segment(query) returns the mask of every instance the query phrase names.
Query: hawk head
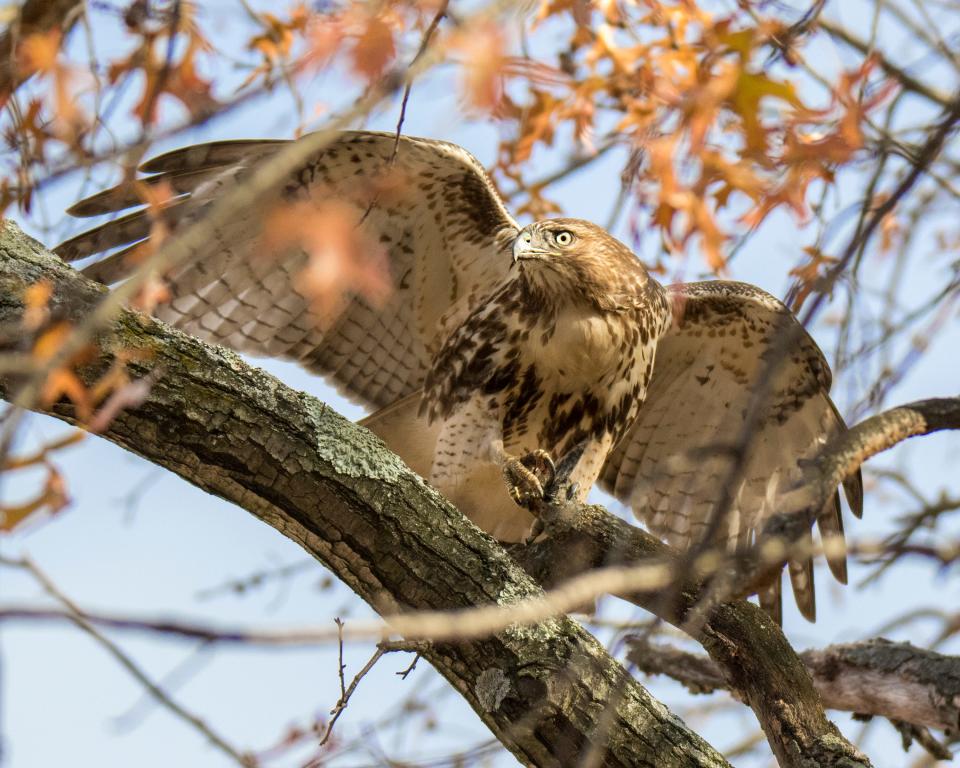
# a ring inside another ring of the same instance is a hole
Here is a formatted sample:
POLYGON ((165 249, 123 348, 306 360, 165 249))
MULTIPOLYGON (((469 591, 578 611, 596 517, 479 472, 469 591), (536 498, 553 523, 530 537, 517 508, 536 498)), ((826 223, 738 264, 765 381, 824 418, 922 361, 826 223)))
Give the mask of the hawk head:
POLYGON ((561 218, 536 222, 523 228, 513 242, 513 258, 526 278, 553 292, 570 293, 583 297, 603 310, 631 309, 646 304, 651 280, 645 268, 631 250, 600 227, 584 220, 561 218))

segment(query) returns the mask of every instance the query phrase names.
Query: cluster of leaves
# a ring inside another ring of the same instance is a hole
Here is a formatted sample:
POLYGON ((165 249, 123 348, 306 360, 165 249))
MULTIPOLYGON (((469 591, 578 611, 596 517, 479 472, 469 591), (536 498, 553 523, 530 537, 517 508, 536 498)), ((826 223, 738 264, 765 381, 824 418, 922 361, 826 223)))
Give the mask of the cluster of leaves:
POLYGON ((697 238, 712 269, 723 270, 730 231, 720 223, 718 213, 729 206, 734 212, 732 227, 755 228, 774 210, 784 206, 801 219, 807 215, 808 189, 812 181, 832 182, 837 168, 853 161, 863 146, 862 125, 866 113, 886 95, 881 91, 864 100, 864 83, 873 68, 872 61, 834 83, 829 104, 809 105, 792 79, 784 42, 797 40, 786 23, 744 12, 716 17, 693 2, 591 3, 574 0, 544 1, 529 47, 536 49, 537 35, 551 36, 563 31, 567 41, 557 53, 555 45, 545 60, 504 68, 504 74, 523 73, 522 87, 505 87, 495 109, 505 131, 497 170, 528 193, 524 209, 537 217, 557 210, 540 186, 522 181, 537 146, 549 146, 570 133, 587 154, 607 142, 626 145, 632 154, 623 182, 633 188, 638 203, 646 207, 668 253, 679 253, 697 238))
POLYGON ((3 93, 3 103, 10 117, 5 129, 5 142, 11 150, 16 178, 3 177, 0 193, 0 211, 15 203, 24 211, 30 211, 37 176, 51 175, 50 168, 77 168, 95 161, 98 133, 107 125, 101 110, 107 90, 116 98, 132 84, 141 90, 130 114, 141 126, 144 137, 158 119, 159 107, 167 97, 183 106, 193 124, 216 113, 221 106, 212 93, 212 82, 200 74, 202 57, 212 57, 214 50, 197 23, 196 10, 189 2, 154 3, 136 0, 125 8, 112 10, 125 34, 129 49, 115 60, 84 66, 73 60, 66 49, 63 31, 57 28, 28 35, 16 43, 17 80, 35 76, 28 95, 3 93))
MULTIPOLYGON (((148 395, 151 381, 131 379, 126 365, 133 359, 133 353, 122 354, 111 368, 91 384, 85 384, 78 371, 97 354, 93 343, 86 343, 74 354, 63 354, 75 329, 70 323, 53 317, 48 306, 52 290, 49 282, 41 281, 28 289, 24 298, 25 310, 19 334, 28 343, 27 356, 31 363, 24 381, 37 383, 36 402, 43 408, 65 399, 73 404, 80 420, 87 430, 96 433, 105 429, 121 409, 139 404, 148 395)), ((0 457, 0 473, 27 470, 43 470, 41 488, 28 500, 12 505, 0 503, 0 532, 12 531, 37 515, 58 513, 69 501, 64 479, 52 459, 54 454, 78 442, 83 436, 82 432, 74 430, 24 455, 14 456, 5 449, 0 457)), ((8 447, 10 439, 4 434, 3 446, 8 447)))

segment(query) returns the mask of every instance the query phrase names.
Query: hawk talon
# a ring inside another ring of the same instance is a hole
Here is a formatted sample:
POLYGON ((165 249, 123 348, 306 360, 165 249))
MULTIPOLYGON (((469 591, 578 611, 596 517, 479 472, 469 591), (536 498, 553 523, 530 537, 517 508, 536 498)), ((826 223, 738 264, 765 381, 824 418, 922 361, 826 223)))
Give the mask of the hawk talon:
POLYGON ((552 484, 556 477, 556 466, 549 452, 542 449, 538 449, 527 453, 518 460, 536 476, 544 488, 552 484))
POLYGON ((546 450, 538 449, 517 457, 511 457, 505 462, 503 472, 512 499, 518 504, 537 514, 537 509, 542 501, 550 502, 554 494, 554 486, 557 475, 556 467, 550 454, 546 450))
POLYGON ((526 547, 533 543, 546 530, 546 526, 542 518, 538 516, 534 520, 533 525, 529 534, 523 542, 526 547))
POLYGON ((529 508, 538 500, 543 498, 543 486, 535 473, 520 458, 510 458, 504 463, 503 473, 511 498, 520 506, 529 508))

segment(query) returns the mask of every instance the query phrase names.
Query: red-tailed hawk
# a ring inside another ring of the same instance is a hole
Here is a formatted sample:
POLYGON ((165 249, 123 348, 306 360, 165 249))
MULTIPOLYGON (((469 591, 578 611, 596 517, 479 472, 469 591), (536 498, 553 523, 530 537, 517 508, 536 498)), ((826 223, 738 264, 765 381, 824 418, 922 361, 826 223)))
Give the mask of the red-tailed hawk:
MULTIPOLYGON (((339 390, 373 411, 363 422, 485 531, 504 541, 523 540, 534 523, 526 505, 542 491, 540 480, 552 462, 577 446, 584 449, 571 474, 581 500, 595 483, 631 507, 653 531, 680 549, 701 538, 731 472, 730 443, 740 432, 764 368, 780 340, 793 339, 763 390, 759 419, 719 545, 747 546, 798 475, 799 462, 814 456, 828 438, 846 427, 829 397, 830 369, 812 338, 795 330, 797 321, 779 301, 754 286, 720 281, 663 287, 651 277, 630 250, 596 225, 573 219, 546 220, 522 227, 511 217, 479 162, 460 147, 445 142, 403 137, 371 132, 345 132, 291 175, 279 197, 262 206, 331 201, 350 207, 363 234, 386 250, 393 291, 382 305, 353 293, 331 324, 323 325, 300 279, 309 257, 287 247, 265 254, 261 212, 245 211, 213 234, 203 250, 165 275, 172 299, 155 310, 160 318, 196 335, 247 353, 290 358, 328 378, 339 390), (391 178, 389 195, 377 180, 391 178)), ((147 183, 174 195, 162 207, 165 226, 176 229, 200 219, 227 186, 244 183, 256 163, 269 160, 282 141, 226 141, 187 147, 146 162, 147 183)), ((136 267, 127 256, 149 236, 157 210, 141 208, 61 244, 57 252, 68 261, 94 256, 82 271, 107 285, 121 281, 136 267)), ((76 216, 101 215, 140 206, 141 194, 129 184, 100 193, 72 206, 76 216)), ((799 610, 812 621, 815 613, 811 560, 807 557, 789 565, 799 610)), ((843 536, 839 497, 818 517, 822 534, 843 536)), ((860 515, 862 493, 858 476, 846 485, 852 509, 860 515)), ((780 579, 760 599, 779 617, 780 579)), ((844 558, 832 557, 829 564, 838 579, 846 580, 844 558)))

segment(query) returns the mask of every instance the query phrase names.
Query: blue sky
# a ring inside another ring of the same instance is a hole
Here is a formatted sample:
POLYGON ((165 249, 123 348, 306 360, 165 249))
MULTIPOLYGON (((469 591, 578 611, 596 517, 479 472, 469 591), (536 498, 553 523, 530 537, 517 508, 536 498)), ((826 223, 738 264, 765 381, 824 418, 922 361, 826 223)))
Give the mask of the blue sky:
MULTIPOLYGON (((134 615, 171 616, 267 628, 330 624, 334 617, 361 618, 372 614, 344 586, 330 582, 319 564, 246 593, 202 597, 202 590, 257 571, 305 560, 301 549, 250 515, 97 438, 89 437, 59 459, 75 502, 58 517, 0 541, 4 555, 28 554, 78 603, 87 608, 134 615)), ((86 636, 71 627, 7 625, 0 627, 0 731, 6 768, 65 764, 110 766, 231 765, 196 733, 145 699, 138 684, 86 636)), ((187 643, 125 634, 112 637, 157 680, 167 679, 175 697, 238 747, 261 750, 277 742, 292 724, 303 725, 335 704, 338 694, 336 649, 329 646, 308 650, 200 649, 187 643)), ((409 664, 408 656, 387 657, 362 684, 336 730, 345 740, 363 735, 369 752, 344 755, 333 766, 376 765, 383 755, 424 757, 485 740, 490 736, 457 695, 423 663, 406 681, 393 674, 409 664), (424 707, 400 733, 377 730, 376 723, 410 696, 424 707)), ((886 618, 912 607, 957 605, 960 595, 955 578, 909 562, 883 581, 864 589, 839 587, 818 567, 818 624, 809 625, 788 605, 784 630, 798 649, 872 636, 886 618)), ((457 141, 490 165, 498 138, 490 123, 463 121, 451 72, 442 70, 414 86, 405 132, 457 141)), ((732 274, 782 296, 804 240, 791 217, 776 215, 736 259, 732 274)), ((218 138, 290 135, 294 118, 290 96, 279 93, 177 138, 170 146, 218 138)), ((931 492, 946 485, 957 492, 957 437, 942 433, 901 446, 876 464, 904 468, 931 492)), ((604 223, 618 189, 620 157, 613 153, 588 172, 574 176, 553 190, 570 214, 604 223)), ((960 341, 955 322, 931 346, 914 370, 893 392, 890 403, 956 393, 956 364, 950 353, 960 341)), ((720 748, 734 744, 755 725, 751 712, 738 707, 730 714, 691 715, 689 722, 720 748)), ((362 414, 318 379, 290 364, 256 361, 290 385, 315 395, 354 419, 362 414)), ((903 510, 902 499, 868 491, 864 522, 846 521, 851 536, 878 534, 903 510)), ((235 3, 219 0, 203 4, 203 21, 230 37, 250 34, 235 3)), ((867 746, 877 766, 899 766, 905 761, 889 726, 878 723, 867 746)), ((15 572, 1 570, 0 595, 4 601, 45 603, 38 586, 15 572)), ((77 196, 76 183, 51 187, 42 204, 60 236, 66 233, 57 214, 77 196)), ((906 276, 905 291, 929 291, 943 275, 943 262, 934 258, 906 276)), ((331 73, 307 89, 304 97, 333 105, 344 96, 342 73, 331 73)), ((30 418, 23 446, 59 435, 65 428, 49 418, 30 418)), ((863 396, 863 381, 842 373, 834 391, 843 410, 863 396)), ((835 46, 821 45, 815 52, 817 65, 830 72, 853 60, 835 46)), ((670 705, 709 703, 709 699, 691 700, 674 685, 657 680, 649 686, 670 705)), ((859 2, 831 9, 850 28, 862 28, 866 18, 859 2)), ((346 648, 347 675, 359 670, 373 649, 359 643, 346 648)), ((395 102, 367 122, 369 128, 393 129, 398 111, 395 102)), ((814 334, 826 349, 834 342, 830 322, 841 309, 832 306, 814 334)), ((116 31, 105 25, 93 29, 104 54, 117 45, 116 31)), ((603 609, 616 617, 643 619, 643 613, 608 600, 603 609)), ((923 645, 932 630, 923 624, 897 636, 923 645)), ((839 713, 834 718, 849 737, 864 727, 839 713)), ((691 279, 701 271, 694 253, 683 271, 691 279)), ((28 231, 43 234, 37 219, 21 221, 28 231)), ((1 489, 7 499, 25 491, 16 485, 1 489)), ((300 751, 272 764, 297 765, 300 751)), ((851 586, 863 578, 863 568, 852 568, 851 586)), ((507 756, 495 760, 497 765, 516 764, 507 756)), ((910 61, 910 47, 894 49, 910 61)), ((626 238, 622 219, 616 234, 626 238)))

